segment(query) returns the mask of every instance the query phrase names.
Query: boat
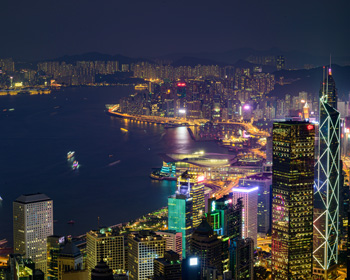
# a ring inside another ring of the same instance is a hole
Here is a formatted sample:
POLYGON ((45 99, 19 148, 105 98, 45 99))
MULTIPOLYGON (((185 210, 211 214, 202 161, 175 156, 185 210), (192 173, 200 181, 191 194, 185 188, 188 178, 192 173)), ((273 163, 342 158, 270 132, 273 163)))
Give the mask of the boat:
POLYGON ((127 132, 128 132, 128 130, 124 128, 120 128, 122 131, 127 132))
POLYGON ((74 161, 72 165, 73 170, 75 170, 79 168, 79 164, 78 161, 74 161))
POLYGON ((68 160, 73 158, 74 154, 75 156, 75 151, 69 151, 67 154, 67 158, 68 160))
POLYGON ((71 220, 66 223, 68 224, 74 224, 76 222, 73 220, 71 220))
POLYGON ((0 195, 0 201, 4 200, 3 199, 0 195))

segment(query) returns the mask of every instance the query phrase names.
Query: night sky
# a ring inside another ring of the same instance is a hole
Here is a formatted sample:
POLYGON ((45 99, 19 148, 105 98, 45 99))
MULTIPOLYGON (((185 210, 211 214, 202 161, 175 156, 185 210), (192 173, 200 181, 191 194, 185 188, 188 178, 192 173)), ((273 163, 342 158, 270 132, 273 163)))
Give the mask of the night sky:
POLYGON ((83 0, 0 0, 0 57, 12 57, 31 60, 53 58, 67 54, 79 54, 94 51, 111 54, 121 54, 129 56, 155 56, 178 53, 221 52, 243 47, 248 47, 261 50, 277 47, 286 51, 297 50, 319 55, 325 55, 331 52, 337 56, 350 56, 350 0, 344 0, 297 0, 293 1, 287 0, 272 1, 268 0, 220 0, 216 1, 168 0, 83 0))

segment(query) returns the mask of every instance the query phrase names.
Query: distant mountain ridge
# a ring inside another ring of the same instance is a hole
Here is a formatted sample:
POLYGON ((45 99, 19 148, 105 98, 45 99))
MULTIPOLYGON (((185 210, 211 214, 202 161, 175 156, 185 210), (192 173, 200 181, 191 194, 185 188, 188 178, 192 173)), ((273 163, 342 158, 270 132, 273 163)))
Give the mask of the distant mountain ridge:
MULTIPOLYGON (((160 56, 159 59, 164 59, 177 60, 181 58, 186 56, 200 59, 204 59, 216 61, 219 63, 229 64, 231 65, 235 63, 240 60, 246 60, 250 56, 269 56, 267 55, 276 56, 281 55, 285 56, 286 62, 286 67, 291 69, 295 68, 298 69, 303 68, 306 64, 315 66, 315 67, 324 65, 329 62, 329 54, 322 56, 318 56, 311 54, 303 52, 297 51, 284 51, 278 48, 273 48, 266 50, 257 50, 250 48, 241 48, 222 52, 213 52, 191 53, 179 53, 169 54, 164 56, 160 56)), ((336 55, 331 57, 333 62, 340 65, 350 65, 350 57, 337 57, 336 55)))
POLYGON ((105 54, 97 52, 88 52, 90 53, 86 53, 77 55, 66 55, 55 59, 45 60, 46 61, 57 61, 69 63, 74 63, 78 61, 117 61, 121 64, 127 64, 134 63, 142 61, 146 61, 153 62, 153 61, 148 59, 142 58, 133 58, 118 54, 114 55, 105 54))
MULTIPOLYGON (((273 48, 266 50, 257 50, 250 48, 241 48, 239 49, 231 50, 224 52, 212 52, 190 53, 177 53, 154 57, 141 57, 133 58, 119 54, 113 55, 96 52, 92 52, 76 55, 66 55, 55 59, 45 60, 48 61, 59 61, 69 63, 74 63, 77 61, 119 61, 120 64, 126 64, 135 63, 143 61, 151 63, 155 63, 161 61, 166 61, 175 67, 182 66, 189 66, 193 67, 199 64, 202 65, 217 65, 222 66, 242 64, 242 61, 247 61, 248 56, 276 56, 281 55, 285 56, 286 64, 286 68, 291 69, 303 69, 305 64, 315 67, 321 66, 326 64, 330 61, 328 55, 323 57, 297 51, 284 51, 277 48, 273 48)), ((340 65, 350 65, 350 57, 342 57, 332 56, 333 63, 340 65)))
MULTIPOLYGON (((298 94, 301 91, 305 91, 311 94, 316 97, 318 96, 322 80, 323 74, 323 67, 318 67, 308 70, 304 69, 298 70, 285 70, 277 71, 273 73, 275 75, 276 81, 279 81, 280 77, 284 77, 285 80, 293 80, 294 82, 290 84, 286 84, 282 86, 276 83, 275 89, 268 94, 271 96, 277 96, 281 98, 287 94, 289 94, 293 96, 298 94)), ((346 66, 332 65, 332 69, 333 77, 335 81, 338 92, 338 97, 344 100, 349 100, 350 86, 350 66, 346 66)))

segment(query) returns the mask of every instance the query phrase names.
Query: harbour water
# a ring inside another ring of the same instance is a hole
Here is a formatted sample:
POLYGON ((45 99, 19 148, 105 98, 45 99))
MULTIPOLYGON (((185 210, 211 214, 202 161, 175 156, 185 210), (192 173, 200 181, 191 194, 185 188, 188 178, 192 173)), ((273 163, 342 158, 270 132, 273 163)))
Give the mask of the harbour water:
POLYGON ((228 153, 226 149, 218 147, 215 142, 194 142, 185 127, 170 129, 164 129, 161 125, 131 122, 105 114, 105 104, 118 103, 120 97, 126 96, 134 92, 132 87, 86 87, 81 88, 68 88, 49 95, 31 96, 0 96, 0 195, 3 199, 0 203, 0 239, 6 238, 12 246, 12 202, 22 194, 43 192, 54 200, 54 234, 69 234, 78 235, 98 227, 98 217, 100 217, 100 225, 113 225, 130 220, 166 205, 168 196, 175 191, 175 182, 153 181, 148 177, 152 167, 160 167, 162 163, 159 153, 175 152, 192 152, 199 151, 228 153), (67 151, 75 150, 75 160, 79 161, 79 170, 72 170, 72 162, 67 161, 67 151), (75 224, 67 224, 71 220, 75 220, 75 224))

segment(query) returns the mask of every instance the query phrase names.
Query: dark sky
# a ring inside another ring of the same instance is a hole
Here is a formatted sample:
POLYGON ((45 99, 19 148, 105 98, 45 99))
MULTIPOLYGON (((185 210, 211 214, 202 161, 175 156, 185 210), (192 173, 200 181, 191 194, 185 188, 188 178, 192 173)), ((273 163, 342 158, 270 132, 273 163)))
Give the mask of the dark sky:
POLYGON ((114 54, 118 53, 130 56, 154 56, 172 53, 220 52, 248 46, 260 50, 276 47, 286 50, 299 50, 318 55, 324 55, 330 52, 337 56, 350 55, 350 0, 293 0, 218 0, 214 1, 180 0, 50 0, 0 0, 0 57, 12 56, 17 58, 34 59, 52 58, 68 54, 77 54, 92 51, 114 54))

